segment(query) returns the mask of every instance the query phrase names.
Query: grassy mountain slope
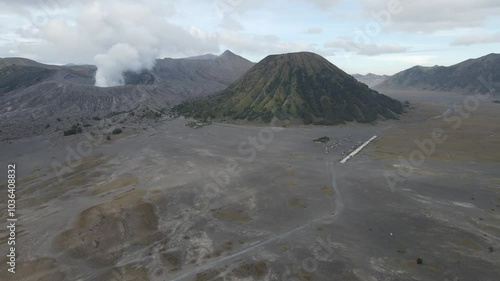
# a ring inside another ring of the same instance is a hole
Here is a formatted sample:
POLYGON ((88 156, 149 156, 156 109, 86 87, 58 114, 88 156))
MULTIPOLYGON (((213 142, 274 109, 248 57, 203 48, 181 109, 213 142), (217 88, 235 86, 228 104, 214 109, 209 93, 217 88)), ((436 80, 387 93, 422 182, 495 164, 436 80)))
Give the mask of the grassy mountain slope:
POLYGON ((219 94, 203 99, 183 103, 177 108, 181 113, 199 118, 202 117, 243 119, 251 121, 258 120, 268 123, 275 117, 281 120, 290 119, 300 119, 306 124, 322 124, 329 125, 342 123, 347 121, 372 122, 379 118, 397 118, 397 114, 403 112, 401 103, 370 89, 317 54, 306 52, 278 55, 272 55, 265 58, 234 83, 219 94))

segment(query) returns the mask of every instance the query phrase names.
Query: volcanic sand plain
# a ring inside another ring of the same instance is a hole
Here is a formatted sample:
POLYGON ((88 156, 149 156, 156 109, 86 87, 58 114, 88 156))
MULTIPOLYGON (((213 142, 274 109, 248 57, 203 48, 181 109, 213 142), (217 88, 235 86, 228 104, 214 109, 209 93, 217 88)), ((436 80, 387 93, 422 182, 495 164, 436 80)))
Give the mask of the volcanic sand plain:
MULTIPOLYGON (((237 125, 216 123, 197 129, 186 127, 187 120, 180 118, 159 123, 150 129, 113 137, 111 141, 94 142, 88 150, 78 146, 84 139, 83 135, 61 138, 45 135, 0 143, 2 162, 15 163, 17 168, 17 274, 7 273, 5 256, 0 266, 0 280, 278 280, 497 280, 500 275, 500 106, 486 99, 454 130, 455 123, 443 119, 443 112, 455 116, 454 110, 467 96, 452 93, 393 92, 388 95, 410 102, 410 109, 396 121, 384 121, 371 125, 353 124, 331 127, 304 126, 285 128, 237 125), (434 129, 440 129, 448 138, 426 155, 414 141, 430 140, 434 129), (375 135, 379 137, 345 164, 338 163, 350 150, 375 135), (313 140, 325 136, 331 139, 329 143, 314 143, 313 140), (411 155, 417 155, 420 150, 425 157, 411 163, 411 155)), ((0 231, 0 252, 7 253, 7 229, 0 231)), ((6 210, 6 199, 0 202, 2 210, 6 210)), ((0 219, 6 220, 6 212, 2 211, 0 219)))

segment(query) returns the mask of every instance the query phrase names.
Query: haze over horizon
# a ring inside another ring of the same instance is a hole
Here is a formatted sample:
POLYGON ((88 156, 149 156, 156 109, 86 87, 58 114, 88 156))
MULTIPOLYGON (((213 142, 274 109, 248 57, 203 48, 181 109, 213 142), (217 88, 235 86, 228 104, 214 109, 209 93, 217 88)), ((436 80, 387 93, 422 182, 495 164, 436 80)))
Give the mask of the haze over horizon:
POLYGON ((348 73, 361 73, 392 74, 415 65, 451 65, 472 57, 479 57, 500 50, 500 17, 500 1, 435 1, 432 5, 408 0, 380 1, 342 1, 304 0, 268 2, 264 1, 223 0, 190 2, 149 0, 133 1, 102 1, 98 0, 84 1, 53 0, 16 2, 0 0, 0 57, 23 57, 50 64, 85 63, 98 65, 97 84, 114 85, 118 80, 122 70, 138 70, 152 67, 155 58, 196 56, 209 53, 219 54, 227 49, 256 63, 270 54, 306 51, 318 53, 348 73))

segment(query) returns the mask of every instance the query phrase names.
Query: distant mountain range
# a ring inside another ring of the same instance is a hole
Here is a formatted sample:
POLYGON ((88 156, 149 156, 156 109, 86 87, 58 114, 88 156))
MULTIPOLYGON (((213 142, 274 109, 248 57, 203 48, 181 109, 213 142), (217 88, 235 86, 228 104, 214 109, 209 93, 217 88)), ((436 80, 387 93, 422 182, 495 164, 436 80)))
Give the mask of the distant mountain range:
POLYGON ((469 59, 460 63, 450 66, 435 66, 431 67, 415 66, 387 78, 382 82, 373 87, 378 90, 409 90, 432 91, 453 91, 467 93, 473 92, 480 84, 478 77, 482 76, 486 79, 491 73, 493 81, 500 81, 500 54, 493 53, 482 57, 474 59, 469 59))
POLYGON ((138 73, 124 73, 126 85, 116 87, 102 88, 94 86, 96 67, 91 65, 73 65, 59 66, 42 64, 34 61, 22 58, 10 58, 0 59, 0 117, 4 119, 37 120, 41 119, 71 116, 92 116, 130 110, 140 107, 165 108, 189 98, 204 96, 224 89, 252 67, 253 63, 229 51, 225 51, 221 56, 209 55, 180 59, 165 58, 157 60, 155 67, 151 70, 138 73))
POLYGON ((369 73, 365 75, 357 74, 353 74, 352 76, 357 80, 360 82, 365 84, 371 88, 372 88, 377 85, 386 80, 386 79, 391 76, 385 75, 379 75, 371 73, 369 73))
POLYGON ((42 64, 32 60, 21 58, 0 58, 0 133, 11 132, 24 123, 30 128, 43 127, 57 119, 66 120, 68 124, 57 123, 63 128, 82 118, 105 116, 119 112, 140 111, 147 115, 149 110, 169 110, 173 106, 181 104, 177 109, 197 117, 231 118, 240 120, 268 122, 274 118, 282 120, 294 120, 309 124, 335 124, 348 121, 371 122, 379 118, 396 118, 401 111, 401 104, 375 91, 399 90, 473 92, 480 84, 478 77, 488 78, 491 74, 493 82, 500 81, 500 54, 491 54, 475 59, 470 59, 448 67, 442 66, 427 67, 416 66, 391 76, 371 74, 350 76, 320 56, 307 52, 268 56, 257 65, 229 51, 225 51, 220 56, 208 54, 193 57, 177 59, 168 58, 158 59, 153 69, 138 73, 128 72, 124 73, 125 86, 103 88, 94 86, 96 66, 70 64, 62 66, 42 64), (196 99, 210 96, 206 99, 196 99))
POLYGON ((220 94, 194 101, 185 102, 176 108, 182 113, 199 118, 228 118, 268 123, 274 118, 281 120, 299 120, 305 124, 332 125, 348 121, 367 122, 372 122, 380 118, 398 118, 397 114, 401 113, 403 108, 400 102, 378 93, 360 82, 317 54, 306 52, 278 55, 273 55, 266 57, 220 94))

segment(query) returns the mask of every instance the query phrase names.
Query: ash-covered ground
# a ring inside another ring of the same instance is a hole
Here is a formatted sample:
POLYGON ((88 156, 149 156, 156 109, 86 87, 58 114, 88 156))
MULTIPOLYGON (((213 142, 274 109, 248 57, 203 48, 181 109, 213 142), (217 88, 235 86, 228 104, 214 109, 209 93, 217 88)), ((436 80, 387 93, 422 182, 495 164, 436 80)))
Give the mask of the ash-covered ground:
MULTIPOLYGON (((450 121, 442 115, 448 108, 447 118, 460 115, 454 111, 466 96, 449 94, 414 94, 393 93, 397 98, 410 100, 410 109, 400 120, 368 125, 351 124, 333 127, 306 127, 284 128, 214 124, 195 129, 185 126, 189 121, 181 118, 156 122, 146 127, 138 126, 107 138, 97 132, 61 137, 59 132, 1 142, 2 165, 15 162, 18 171, 17 204, 18 219, 16 279, 8 279, 5 254, 0 267, 0 280, 220 280, 497 280, 500 274, 500 132, 498 105, 486 99, 456 126, 458 121, 450 121), (431 139, 434 129, 441 129, 447 138, 428 153, 415 143, 431 139), (379 137, 345 164, 338 163, 348 152, 375 135, 379 137), (324 135, 331 139, 326 143, 312 142, 324 135)), ((0 252, 7 253, 7 229, 1 228, 0 252)), ((6 173, 1 174, 2 183, 6 182, 6 173)), ((1 212, 1 219, 6 220, 6 212, 1 212)), ((5 199, 0 206, 6 210, 5 199)))

